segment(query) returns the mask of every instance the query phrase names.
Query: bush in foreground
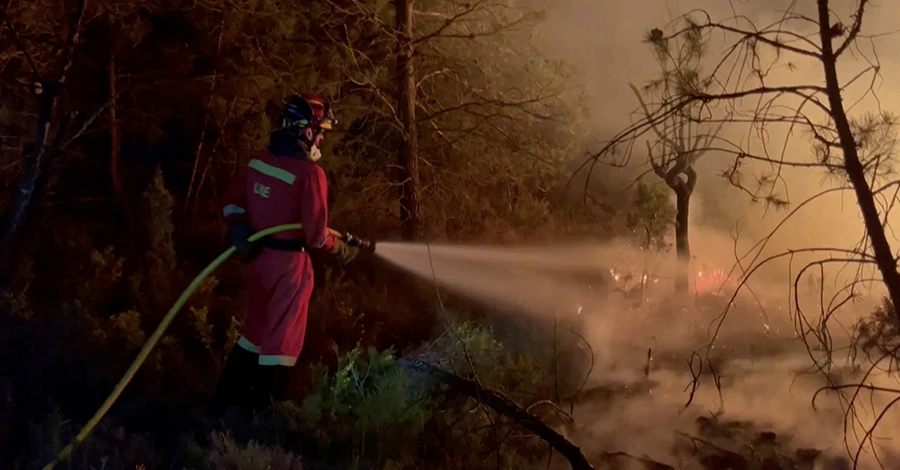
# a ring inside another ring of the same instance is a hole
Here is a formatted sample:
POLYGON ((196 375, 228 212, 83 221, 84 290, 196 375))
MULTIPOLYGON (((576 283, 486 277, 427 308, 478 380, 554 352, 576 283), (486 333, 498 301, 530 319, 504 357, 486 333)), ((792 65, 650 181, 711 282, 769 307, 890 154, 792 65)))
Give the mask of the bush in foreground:
MULTIPOLYGON (((92 437, 73 457, 70 468, 153 468, 175 464, 187 468, 263 469, 368 468, 408 469, 421 468, 467 469, 490 468, 519 468, 546 455, 546 444, 522 431, 507 419, 471 399, 457 395, 430 378, 411 372, 391 350, 357 347, 338 357, 337 367, 312 366, 313 387, 300 401, 280 403, 251 420, 206 428, 193 437, 188 429, 166 429, 132 435, 112 417, 106 419, 92 437), (172 435, 183 437, 173 445, 172 435)), ((441 367, 462 376, 477 374, 486 386, 510 395, 526 406, 542 399, 539 390, 549 390, 551 383, 540 383, 550 375, 541 372, 536 358, 508 353, 489 330, 464 323, 428 346, 425 355, 449 359, 441 367)), ((43 423, 33 423, 27 451, 20 455, 17 468, 33 468, 45 464, 78 431, 78 426, 55 411, 43 423)))

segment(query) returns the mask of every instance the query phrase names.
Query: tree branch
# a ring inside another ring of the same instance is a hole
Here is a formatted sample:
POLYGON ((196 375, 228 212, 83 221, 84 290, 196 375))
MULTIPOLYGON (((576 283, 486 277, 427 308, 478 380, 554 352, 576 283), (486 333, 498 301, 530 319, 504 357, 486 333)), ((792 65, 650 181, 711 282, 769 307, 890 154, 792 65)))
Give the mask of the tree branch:
POLYGON ((861 30, 865 7, 867 6, 869 0, 859 0, 857 10, 853 16, 854 20, 853 25, 852 25, 847 37, 843 43, 834 50, 834 57, 837 58, 854 42, 861 30))
POLYGON ((524 408, 502 394, 484 388, 474 381, 468 380, 420 360, 404 360, 408 367, 418 372, 427 374, 441 381, 457 392, 475 399, 516 422, 547 442, 554 450, 558 452, 568 460, 573 470, 591 470, 595 468, 588 460, 579 447, 524 408))
POLYGON ((439 28, 432 32, 424 35, 411 41, 411 45, 414 46, 418 44, 429 40, 439 36, 447 29, 453 25, 456 21, 478 10, 485 0, 480 0, 472 4, 467 4, 468 7, 444 19, 444 23, 439 28))
MULTIPOLYGON (((782 30, 771 31, 765 30, 754 32, 744 30, 716 23, 709 22, 703 25, 697 25, 697 27, 705 29, 716 29, 741 35, 744 41, 751 39, 761 42, 774 48, 818 59, 820 58, 820 53, 815 52, 789 45, 783 42, 768 38, 765 34, 787 34, 782 30)), ((805 38, 797 37, 810 44, 815 44, 805 38)), ((677 36, 685 31, 679 31, 673 35, 677 36)))

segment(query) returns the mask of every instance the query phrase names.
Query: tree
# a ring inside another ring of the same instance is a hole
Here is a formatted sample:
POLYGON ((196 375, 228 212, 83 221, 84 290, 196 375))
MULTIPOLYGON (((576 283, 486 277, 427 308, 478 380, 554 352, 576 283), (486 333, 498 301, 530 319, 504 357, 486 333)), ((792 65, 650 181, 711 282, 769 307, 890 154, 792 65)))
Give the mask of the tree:
MULTIPOLYGON (((760 261, 758 252, 752 259, 743 284, 763 264, 804 254, 825 255, 803 267, 794 278, 794 313, 801 315, 796 285, 809 270, 842 263, 875 266, 893 304, 900 301, 900 275, 884 225, 895 198, 891 194, 897 183, 887 178, 893 173, 885 146, 892 147, 891 135, 896 120, 882 112, 859 117, 851 116, 844 101, 856 83, 879 73, 877 62, 871 61, 854 75, 843 78, 838 74, 838 63, 851 53, 868 56, 858 45, 869 0, 856 0, 849 22, 834 16, 828 0, 816 0, 815 5, 793 3, 773 24, 758 28, 747 16, 736 16, 725 22, 715 22, 703 11, 683 17, 684 25, 666 36, 659 29, 651 35, 657 42, 702 36, 726 37, 721 55, 712 59, 707 74, 697 80, 709 88, 687 87, 651 106, 647 114, 614 137, 594 159, 611 155, 616 147, 640 138, 665 120, 678 115, 691 116, 685 110, 696 109, 704 113, 704 121, 712 125, 723 124, 728 132, 746 130, 745 139, 735 142, 719 137, 705 146, 705 150, 734 157, 724 176, 755 199, 781 205, 789 203, 773 190, 783 168, 807 169, 836 176, 836 185, 797 205, 787 217, 824 195, 852 190, 862 216, 866 235, 858 247, 809 248, 771 256, 760 261), (814 158, 797 158, 787 148, 787 142, 802 128, 811 138, 814 158), (746 184, 746 170, 755 163, 765 167, 754 184, 746 184), (771 137, 783 134, 785 141, 777 155, 771 137), (817 75, 808 82, 799 82, 797 69, 817 75)), ((830 340, 826 324, 833 315, 823 310, 817 322, 802 320, 804 340, 812 337, 825 358, 814 357, 819 367, 826 370, 830 362, 830 340)), ((854 281, 830 303, 839 307, 855 297, 860 280, 854 281)), ((693 71, 675 68, 677 73, 689 74, 693 71)), ((760 244, 764 246, 771 233, 760 244)))
POLYGON ((399 84, 397 106, 402 135, 402 146, 398 153, 398 166, 401 170, 401 195, 399 203, 401 216, 400 220, 401 232, 405 240, 413 240, 419 231, 419 168, 418 141, 416 115, 417 99, 417 79, 414 63, 414 13, 412 0, 395 0, 396 31, 398 36, 397 45, 397 80, 399 84))
MULTIPOLYGON (((398 103, 409 74, 398 79, 397 65, 407 66, 403 55, 398 55, 396 46, 404 43, 407 32, 397 30, 397 19, 378 2, 358 2, 353 6, 340 6, 343 16, 330 19, 334 25, 356 24, 341 36, 332 33, 332 39, 352 57, 348 78, 355 93, 376 105, 353 122, 340 152, 364 161, 356 176, 367 179, 360 189, 368 193, 393 188, 405 205, 412 202, 402 195, 416 195, 419 221, 431 235, 447 230, 461 234, 475 232, 503 217, 546 218, 546 208, 527 206, 546 196, 551 176, 556 177, 570 142, 571 130, 564 116, 571 114, 559 98, 562 65, 536 59, 530 27, 542 18, 540 12, 513 7, 504 0, 483 1, 466 4, 436 0, 415 4, 411 45, 414 58, 416 167, 419 181, 414 192, 405 155, 409 155, 407 112, 398 103), (475 181, 478 190, 456 191, 454 187, 475 181)), ((413 214, 401 207, 397 218, 403 221, 413 214)))
POLYGON ((567 69, 564 63, 542 59, 533 27, 543 20, 543 12, 518 7, 506 0, 473 2, 465 7, 455 2, 429 1, 429 14, 423 14, 421 39, 419 45, 422 80, 420 102, 423 149, 428 152, 429 187, 426 194, 431 202, 454 201, 429 216, 430 224, 446 218, 458 225, 467 222, 473 226, 467 231, 496 230, 498 220, 508 220, 517 226, 546 224, 549 212, 543 203, 574 143, 576 112, 560 100, 567 69), (480 181, 474 188, 461 193, 457 188, 467 185, 467 181, 480 181))
MULTIPOLYGON (((708 134, 699 132, 702 108, 698 103, 690 103, 663 119, 652 123, 651 127, 656 139, 654 143, 647 141, 647 158, 653 173, 663 180, 675 195, 676 203, 675 227, 676 249, 678 264, 675 280, 675 292, 688 293, 690 286, 690 265, 691 255, 689 237, 689 221, 690 201, 698 179, 695 163, 704 155, 718 134, 724 122, 713 132, 708 134)), ((669 39, 665 38, 661 30, 655 28, 646 39, 653 47, 662 72, 661 77, 645 87, 646 92, 659 94, 659 99, 663 102, 669 101, 686 92, 701 92, 709 87, 709 78, 701 79, 700 70, 705 44, 699 30, 688 30, 679 47, 671 47, 669 39)), ((650 111, 637 87, 629 85, 640 103, 645 117, 650 117, 650 111)))

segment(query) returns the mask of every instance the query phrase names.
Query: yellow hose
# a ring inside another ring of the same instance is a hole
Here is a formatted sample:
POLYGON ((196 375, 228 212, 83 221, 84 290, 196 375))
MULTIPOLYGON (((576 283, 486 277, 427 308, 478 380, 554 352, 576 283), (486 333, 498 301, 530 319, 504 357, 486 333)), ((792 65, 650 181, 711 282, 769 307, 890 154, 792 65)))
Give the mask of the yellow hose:
MULTIPOLYGON (((223 263, 236 252, 235 247, 229 247, 226 251, 219 255, 196 276, 173 304, 156 329, 146 342, 131 365, 105 401, 89 421, 82 428, 76 436, 74 440, 59 452, 54 460, 46 465, 42 470, 53 470, 55 466, 71 457, 73 452, 90 434, 99 423, 127 386, 147 358, 177 314, 189 298, 204 280, 223 263)), ((256 233, 249 237, 249 241, 254 242, 265 236, 284 231, 302 229, 302 224, 286 224, 265 229, 256 233)))

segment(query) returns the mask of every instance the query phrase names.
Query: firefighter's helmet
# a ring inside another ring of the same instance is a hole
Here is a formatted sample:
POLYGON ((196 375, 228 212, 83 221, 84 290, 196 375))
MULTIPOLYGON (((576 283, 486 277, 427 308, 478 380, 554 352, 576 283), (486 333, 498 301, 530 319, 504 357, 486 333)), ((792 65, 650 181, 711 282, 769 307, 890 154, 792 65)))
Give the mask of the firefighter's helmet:
POLYGON ((337 122, 331 109, 328 103, 313 93, 309 92, 291 96, 285 103, 280 116, 282 128, 301 130, 308 128, 327 130, 331 130, 337 122))

